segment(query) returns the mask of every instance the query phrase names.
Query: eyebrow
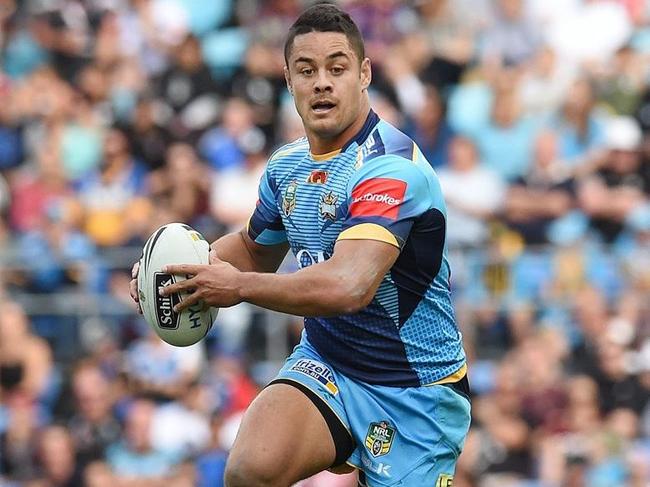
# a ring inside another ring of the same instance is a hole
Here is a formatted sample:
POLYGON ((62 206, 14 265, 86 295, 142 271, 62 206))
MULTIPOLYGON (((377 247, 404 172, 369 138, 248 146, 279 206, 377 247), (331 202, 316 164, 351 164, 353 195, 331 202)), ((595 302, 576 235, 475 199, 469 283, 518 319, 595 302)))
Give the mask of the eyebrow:
MULTIPOLYGON (((344 57, 349 58, 348 54, 342 51, 337 51, 327 56, 327 59, 333 59, 339 57, 344 57)), ((314 60, 311 58, 301 56, 294 61, 294 64, 301 63, 299 62, 312 63, 314 60)))

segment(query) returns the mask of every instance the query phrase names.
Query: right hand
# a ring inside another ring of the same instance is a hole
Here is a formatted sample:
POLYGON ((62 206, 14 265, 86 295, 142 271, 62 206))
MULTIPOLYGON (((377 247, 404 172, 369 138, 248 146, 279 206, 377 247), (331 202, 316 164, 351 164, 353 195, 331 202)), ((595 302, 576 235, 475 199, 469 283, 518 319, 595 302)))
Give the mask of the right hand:
POLYGON ((133 266, 131 271, 132 279, 129 286, 130 294, 131 298, 135 301, 137 308, 138 313, 142 315, 142 310, 139 301, 137 282, 138 273, 139 271, 139 262, 136 262, 133 266))

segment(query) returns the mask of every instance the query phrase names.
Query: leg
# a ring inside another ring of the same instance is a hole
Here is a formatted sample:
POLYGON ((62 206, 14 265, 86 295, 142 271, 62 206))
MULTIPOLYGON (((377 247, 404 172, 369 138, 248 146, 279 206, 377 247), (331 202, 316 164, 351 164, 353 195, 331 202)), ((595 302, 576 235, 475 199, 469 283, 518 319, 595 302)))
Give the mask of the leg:
POLYGON ((225 483, 226 487, 287 487, 296 482, 332 466, 336 456, 336 448, 329 428, 321 413, 310 399, 298 389, 290 385, 280 383, 271 385, 262 391, 249 408, 244 417, 226 466, 225 483))

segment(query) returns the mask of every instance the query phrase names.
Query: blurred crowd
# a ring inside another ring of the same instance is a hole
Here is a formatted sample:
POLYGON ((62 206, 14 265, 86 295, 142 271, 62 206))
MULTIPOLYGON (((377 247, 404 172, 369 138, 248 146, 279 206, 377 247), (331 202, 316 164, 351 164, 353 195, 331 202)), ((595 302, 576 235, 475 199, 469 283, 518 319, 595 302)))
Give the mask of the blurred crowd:
MULTIPOLYGON (((148 331, 128 297, 130 267, 150 233, 161 224, 182 220, 210 239, 245 225, 255 204, 258 181, 270 152, 304 134, 283 79, 283 42, 288 28, 310 0, 0 0, 0 481, 2 487, 220 486, 226 456, 244 410, 300 335, 301 321, 244 306, 222 311, 210 337, 194 347, 174 349, 148 331)), ((439 175, 448 206, 448 241, 457 314, 469 356, 474 422, 453 483, 457 487, 589 487, 650 485, 650 69, 650 1, 639 0, 339 0, 361 28, 374 69, 370 97, 375 111, 413 138, 439 175)), ((302 483, 303 487, 356 487, 355 477, 323 474, 302 483)), ((296 269, 289 258, 282 270, 296 269)))

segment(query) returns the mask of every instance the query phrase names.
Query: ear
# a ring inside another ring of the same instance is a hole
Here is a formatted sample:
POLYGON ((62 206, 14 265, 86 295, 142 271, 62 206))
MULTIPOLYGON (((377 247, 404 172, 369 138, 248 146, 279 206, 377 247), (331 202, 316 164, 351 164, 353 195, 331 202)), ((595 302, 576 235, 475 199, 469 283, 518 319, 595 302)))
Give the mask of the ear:
POLYGON ((361 79, 362 91, 366 91, 371 83, 372 77, 371 64, 370 59, 366 57, 362 62, 360 72, 361 79))
POLYGON ((291 81, 290 73, 288 67, 285 65, 283 69, 284 73, 285 80, 287 85, 287 89, 293 97, 293 89, 291 81))

